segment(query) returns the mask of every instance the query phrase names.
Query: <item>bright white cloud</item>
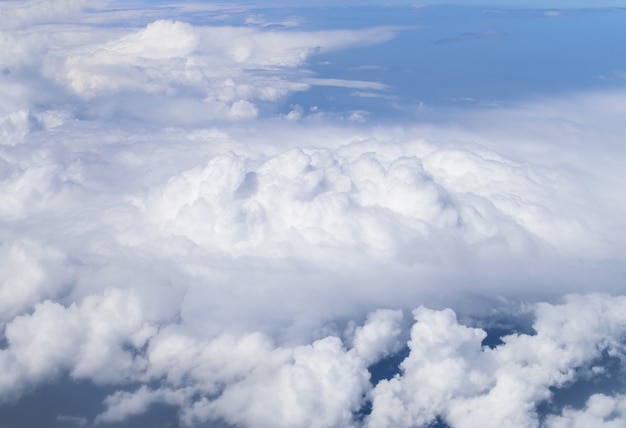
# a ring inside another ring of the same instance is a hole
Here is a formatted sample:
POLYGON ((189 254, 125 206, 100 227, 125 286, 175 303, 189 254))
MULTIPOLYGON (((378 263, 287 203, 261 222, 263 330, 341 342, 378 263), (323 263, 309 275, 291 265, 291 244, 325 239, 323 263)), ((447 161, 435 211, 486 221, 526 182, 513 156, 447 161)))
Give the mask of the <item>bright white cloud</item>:
POLYGON ((400 350, 402 344, 400 336, 402 331, 402 312, 391 310, 378 310, 368 316, 367 322, 363 326, 356 329, 353 344, 354 350, 367 365, 371 365, 383 358, 396 353, 400 350))
MULTIPOLYGON (((316 52, 346 48, 354 45, 377 43, 387 40, 393 36, 393 29, 381 28, 350 31, 323 31, 312 33, 288 31, 263 31, 248 27, 195 27, 179 21, 158 20, 130 34, 89 47, 81 46, 77 52, 63 52, 62 69, 47 69, 48 76, 57 79, 81 96, 90 97, 122 91, 161 92, 170 93, 192 88, 210 100, 237 102, 237 97, 245 97, 238 102, 257 99, 274 100, 288 91, 306 89, 306 83, 285 81, 276 70, 283 68, 292 68, 301 64, 316 52), (258 75, 248 69, 263 69, 266 75, 258 75)), ((351 85, 363 86, 357 82, 351 85)))
MULTIPOLYGON (((539 425, 536 412, 537 404, 551 397, 550 387, 561 387, 576 378, 576 369, 589 365, 603 353, 624 355, 624 344, 612 338, 623 336, 626 325, 626 318, 623 313, 624 298, 615 298, 599 295, 577 296, 568 296, 565 304, 557 305, 540 304, 537 309, 537 319, 534 325, 535 335, 518 334, 505 337, 503 344, 493 349, 480 347, 485 332, 459 325, 452 310, 436 311, 420 308, 414 311, 416 322, 411 332, 410 353, 401 365, 402 373, 388 381, 382 381, 373 390, 373 410, 368 422, 370 426, 425 426, 439 416, 455 427, 493 426, 530 427, 539 425)), ((610 397, 592 396, 584 416, 606 418, 619 406, 610 397)), ((566 410, 564 416, 552 418, 547 426, 565 426, 576 411, 566 410)), ((593 426, 590 419, 579 426, 593 426)))
MULTIPOLYGON (((59 420, 78 425, 118 422, 147 411, 156 402, 179 407, 181 423, 191 426, 214 419, 241 426, 421 426, 440 418, 453 426, 540 426, 536 407, 586 372, 602 377, 602 355, 623 359, 626 322, 623 314, 624 218, 626 206, 619 198, 623 177, 623 94, 585 94, 512 108, 457 116, 463 125, 368 125, 369 111, 330 112, 296 106, 285 116, 262 107, 317 84, 364 90, 361 96, 374 97, 391 88, 379 82, 316 77, 304 68, 315 53, 383 42, 394 36, 393 28, 311 31, 264 25, 264 18, 252 17, 241 26, 191 24, 151 10, 152 22, 130 25, 124 9, 108 26, 80 10, 86 3, 5 2, 1 8, 16 21, 0 38, 0 174, 0 319, 3 327, 0 354, 0 401, 5 403, 62 376, 116 389, 104 402, 104 412, 91 418, 59 415, 59 420), (483 346, 485 318, 526 311, 535 317, 534 334, 510 334, 493 350, 483 346), (409 347, 398 374, 373 386, 368 368, 409 347), (404 316, 413 310, 415 323, 409 328, 404 316)), ((545 426, 611 426, 623 421, 623 396, 592 395, 584 409, 565 408, 545 419, 545 426)))
MULTIPOLYGON (((142 28, 116 27, 89 27, 67 24, 34 27, 30 21, 11 31, 0 32, 0 64, 3 73, 0 85, 9 96, 0 103, 0 134, 9 137, 5 143, 15 144, 29 128, 23 116, 31 114, 31 105, 73 103, 75 94, 94 107, 98 114, 118 114, 152 120, 156 117, 169 121, 175 117, 184 122, 205 122, 209 120, 255 118, 258 113, 257 102, 275 101, 293 91, 300 91, 308 88, 304 73, 295 69, 316 53, 387 41, 394 36, 395 30, 391 28, 373 28, 358 30, 333 30, 310 32, 227 26, 194 26, 177 20, 157 19, 142 28), (172 104, 171 95, 177 95, 182 102, 172 104)), ((35 17, 35 10, 48 9, 44 2, 4 6, 10 14, 35 17)), ((54 9, 64 10, 73 5, 67 12, 79 16, 83 2, 56 2, 54 9)), ((50 14, 51 21, 59 16, 50 14)))

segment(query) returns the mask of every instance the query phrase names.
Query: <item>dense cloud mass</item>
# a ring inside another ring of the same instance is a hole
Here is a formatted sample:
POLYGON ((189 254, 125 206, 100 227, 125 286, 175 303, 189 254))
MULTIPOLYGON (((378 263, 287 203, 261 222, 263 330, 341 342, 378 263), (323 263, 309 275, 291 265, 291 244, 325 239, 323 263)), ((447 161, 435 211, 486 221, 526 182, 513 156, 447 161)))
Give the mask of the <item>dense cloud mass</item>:
POLYGON ((181 5, 176 10, 214 12, 216 19, 203 25, 169 17, 171 9, 114 8, 88 1, 5 2, 0 7, 7 24, 0 32, 0 400, 7 407, 40 387, 66 377, 110 389, 98 414, 57 415, 71 426, 115 424, 149 411, 155 403, 176 406, 181 427, 215 422, 226 426, 283 427, 413 427, 438 423, 456 427, 617 427, 625 424, 626 299, 623 293, 626 205, 619 195, 623 181, 623 93, 582 94, 485 112, 456 112, 455 122, 368 125, 366 112, 292 108, 282 113, 272 106, 292 94, 320 85, 367 90, 384 97, 389 85, 375 82, 317 77, 306 67, 316 54, 389 41, 401 29, 389 27, 305 31, 295 20, 270 24, 244 7, 181 5), (553 397, 582 381, 598 384, 579 407, 569 403, 551 407, 553 397), (242 15, 241 25, 221 25, 222 14, 242 15), (397 359, 398 363, 382 375, 375 368, 397 359))

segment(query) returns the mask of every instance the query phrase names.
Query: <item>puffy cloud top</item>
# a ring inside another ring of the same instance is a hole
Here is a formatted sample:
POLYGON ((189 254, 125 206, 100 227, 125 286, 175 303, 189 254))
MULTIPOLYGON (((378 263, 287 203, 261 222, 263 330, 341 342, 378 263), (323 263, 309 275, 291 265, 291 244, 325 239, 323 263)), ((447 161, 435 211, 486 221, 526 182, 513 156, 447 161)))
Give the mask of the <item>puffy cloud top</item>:
POLYGON ((586 94, 514 108, 456 114, 460 124, 367 124, 370 111, 335 111, 291 105, 285 115, 276 106, 295 93, 317 86, 369 90, 367 97, 377 97, 392 87, 386 83, 317 76, 307 68, 318 53, 386 42, 399 30, 389 27, 306 31, 297 17, 276 26, 246 10, 240 26, 182 20, 157 8, 143 16, 134 9, 111 10, 96 2, 50 2, 3 2, 0 9, 9 22, 0 32, 0 293, 0 402, 7 406, 46 383, 82 381, 109 390, 100 414, 58 415, 58 421, 85 425, 124 422, 160 403, 176 407, 180 426, 194 426, 218 421, 235 426, 273 427, 428 426, 442 421, 453 427, 621 426, 625 417, 623 390, 596 389, 583 398, 584 406, 556 406, 555 395, 589 378, 600 384, 623 370, 626 300, 623 294, 625 205, 619 197, 623 177, 623 94, 586 94), (509 324, 532 317, 533 325, 509 324), (566 132, 567 144, 554 137, 566 132))

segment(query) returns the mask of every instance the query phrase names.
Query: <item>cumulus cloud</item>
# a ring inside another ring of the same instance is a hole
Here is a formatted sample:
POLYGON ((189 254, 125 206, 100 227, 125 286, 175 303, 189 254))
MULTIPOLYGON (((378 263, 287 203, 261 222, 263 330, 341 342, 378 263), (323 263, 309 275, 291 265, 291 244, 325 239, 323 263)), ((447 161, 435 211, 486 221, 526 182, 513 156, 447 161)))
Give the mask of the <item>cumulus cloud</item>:
MULTIPOLYGON (((152 376, 166 376, 166 385, 155 391, 142 387, 136 391, 114 393, 106 401, 108 409, 98 417, 102 421, 116 421, 145 410, 153 402, 164 402, 182 407, 181 417, 184 424, 192 426, 206 420, 225 420, 236 425, 253 426, 345 426, 360 425, 358 411, 370 396, 373 410, 364 423, 368 426, 426 426, 439 418, 454 426, 538 426, 536 405, 550 399, 552 388, 559 388, 576 379, 578 370, 590 366, 605 352, 623 355, 623 344, 611 340, 624 334, 626 323, 620 311, 624 303, 623 299, 602 295, 571 295, 564 303, 555 305, 541 304, 536 309, 535 333, 507 335, 502 344, 492 349, 480 344, 487 334, 483 330, 462 325, 450 309, 438 311, 421 307, 413 312, 416 322, 411 330, 410 353, 400 365, 401 373, 372 387, 366 368, 387 354, 372 355, 369 351, 390 352, 398 347, 380 342, 398 320, 399 312, 379 311, 370 315, 367 322, 359 328, 352 348, 347 348, 339 337, 329 336, 307 345, 292 348, 276 347, 261 336, 234 338, 219 338, 198 348, 197 342, 167 333, 163 339, 160 333, 155 339, 156 347, 148 352, 152 376), (570 313, 576 313, 589 323, 573 321, 570 313)), ((583 410, 565 409, 563 415, 549 416, 545 426, 562 426, 577 415, 587 420, 618 421, 621 398, 593 395, 583 410)), ((392 332, 388 337, 397 338, 392 332)))
POLYGON ((355 334, 353 342, 353 349, 368 366, 373 364, 383 358, 396 353, 400 350, 402 343, 400 335, 402 331, 402 312, 395 310, 379 310, 369 315, 367 321, 363 326, 357 328, 355 334))
POLYGON ((156 403, 176 407, 180 425, 193 426, 214 420, 237 426, 426 426, 440 419, 452 426, 564 426, 572 423, 616 425, 623 419, 623 394, 591 393, 584 408, 565 406, 544 417, 537 408, 583 376, 604 376, 603 357, 623 361, 626 320, 623 315, 624 205, 617 196, 623 179, 622 94, 580 94, 576 102, 560 99, 457 116, 463 124, 369 125, 370 112, 358 108, 338 113, 295 106, 285 115, 272 107, 292 93, 326 85, 361 90, 360 97, 382 97, 393 88, 385 83, 316 76, 306 65, 316 54, 389 40, 396 31, 387 27, 306 31, 295 25, 268 25, 245 8, 242 26, 185 22, 151 10, 148 23, 129 20, 125 10, 106 26, 83 10, 85 2, 35 3, 6 2, 0 7, 16 19, 0 35, 1 88, 0 122, 0 401, 5 405, 62 378, 107 389, 99 415, 63 411, 56 421, 80 426, 117 423, 146 412, 156 403), (521 314, 534 318, 533 331, 509 329, 495 346, 487 347, 491 327, 521 314), (393 365, 391 373, 374 373, 387 364, 393 365), (68 23, 77 16, 85 19, 81 25, 68 23), (603 150, 589 150, 587 141, 603 150))
MULTIPOLYGON (((74 96, 83 98, 82 109, 91 114, 112 116, 119 115, 152 119, 160 115, 170 121, 177 114, 182 122, 205 122, 209 120, 253 118, 258 114, 257 102, 275 101, 291 92, 307 89, 306 74, 296 69, 316 53, 387 41, 394 36, 394 28, 372 28, 357 30, 333 30, 310 32, 230 26, 200 26, 169 19, 157 19, 141 28, 93 26, 89 28, 68 23, 52 26, 34 27, 34 21, 26 21, 18 28, 0 33, 0 64, 4 73, 0 84, 11 96, 4 100, 5 111, 0 111, 0 132, 15 134, 18 139, 28 128, 21 116, 32 113, 31 105, 75 103, 74 96), (165 97, 177 95, 181 101, 174 109, 163 106, 165 97)), ((89 13, 81 12, 86 2, 56 2, 50 8, 43 1, 17 5, 9 2, 3 7, 9 15, 16 15, 14 22, 23 22, 17 16, 27 16, 35 20, 38 13, 58 20, 61 12, 67 10, 74 17, 90 18, 89 13)))
MULTIPOLYGON (((369 421, 370 426, 419 426, 427 424, 439 416, 455 427, 485 426, 538 427, 536 404, 551 398, 551 388, 559 388, 576 378, 576 369, 589 365, 604 352, 623 355, 624 347, 617 337, 623 337, 626 318, 621 314, 625 299, 598 295, 580 296, 572 295, 561 305, 540 304, 536 309, 535 335, 517 334, 504 337, 503 344, 492 349, 481 347, 485 335, 484 331, 459 325, 452 310, 434 311, 423 308, 414 311, 416 322, 411 333, 410 354, 401 364, 402 374, 388 381, 382 381, 373 389, 373 409, 369 421)), ((562 417, 554 417, 553 421, 563 421, 562 417)), ((595 395, 590 401, 602 400, 595 395)))
MULTIPOLYGON (((195 27, 179 21, 157 20, 142 29, 90 49, 94 53, 85 55, 84 51, 69 54, 62 67, 62 83, 80 95, 88 97, 124 90, 155 92, 181 91, 186 87, 199 89, 209 100, 237 101, 237 95, 246 99, 261 99, 274 100, 288 91, 306 88, 306 83, 284 81, 277 72, 270 79, 245 70, 254 68, 269 71, 284 67, 291 68, 301 65, 314 52, 343 48, 358 44, 374 43, 387 40, 394 34, 391 29, 371 29, 348 32, 333 31, 310 33, 263 31, 246 27, 195 27), (240 85, 235 84, 236 80, 244 80, 240 85)), ((58 69, 49 71, 58 76, 58 69)))
POLYGON ((49 299, 37 305, 31 314, 17 316, 4 328, 8 348, 1 351, 3 360, 12 370, 12 375, 7 379, 3 379, 2 398, 6 399, 20 393, 20 389, 32 386, 44 380, 57 377, 68 369, 75 379, 87 378, 97 383, 118 383, 134 379, 137 370, 142 364, 142 358, 135 358, 132 350, 141 348, 156 331, 156 326, 142 312, 137 297, 127 292, 113 289, 86 298, 83 302, 66 307, 49 299))
POLYGON ((44 246, 39 242, 23 238, 15 241, 10 244, 2 245, 0 249, 1 258, 0 267, 3 277, 0 283, 0 320, 6 320, 29 309, 36 303, 50 297, 54 297, 66 287, 70 281, 70 271, 64 267, 62 263, 64 256, 61 252, 53 248, 44 246))
POLYGON ((563 414, 558 416, 549 416, 546 426, 551 428, 568 427, 578 428, 579 427, 589 427, 593 426, 609 428, 622 426, 626 422, 625 415, 626 407, 623 394, 612 397, 601 394, 597 394, 590 397, 586 404, 584 409, 576 410, 569 408, 564 410, 563 414))

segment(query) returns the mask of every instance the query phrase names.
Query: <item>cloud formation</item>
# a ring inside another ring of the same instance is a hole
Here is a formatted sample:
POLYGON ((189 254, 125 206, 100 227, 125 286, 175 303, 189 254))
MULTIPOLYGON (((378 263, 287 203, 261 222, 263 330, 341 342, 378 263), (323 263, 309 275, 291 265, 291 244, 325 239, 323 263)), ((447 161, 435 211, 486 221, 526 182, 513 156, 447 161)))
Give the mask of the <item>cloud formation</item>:
POLYGON ((286 115, 272 107, 294 92, 322 85, 367 90, 368 96, 385 95, 391 84, 317 76, 306 67, 317 53, 388 41, 397 31, 389 27, 306 31, 294 25, 269 26, 259 17, 234 25, 203 25, 170 19, 157 9, 151 23, 135 25, 125 11, 109 25, 88 24, 112 11, 82 2, 61 2, 54 7, 32 2, 5 2, 0 8, 15 19, 0 35, 0 161, 0 401, 6 406, 45 384, 67 377, 110 390, 99 414, 57 414, 57 421, 83 426, 123 422, 159 403, 176 407, 182 427, 217 421, 236 426, 298 427, 363 426, 426 426, 438 420, 453 426, 617 426, 624 418, 623 390, 591 393, 584 408, 564 407, 543 415, 538 408, 583 377, 606 379, 608 360, 623 362, 626 319, 623 313, 624 205, 617 196, 622 180, 622 94, 584 94, 507 109, 457 114, 457 123, 368 125, 368 112, 294 108, 286 115), (391 373, 374 376, 375 366, 398 360, 391 373), (487 346, 495 327, 507 325, 498 345, 487 346), (519 318, 533 318, 529 325, 510 324, 519 318))
MULTIPOLYGON (((622 313, 624 299, 598 295, 570 295, 562 305, 540 304, 536 310, 537 318, 533 326, 535 335, 519 334, 504 336, 503 344, 492 349, 481 347, 486 332, 479 329, 459 325, 452 310, 436 311, 420 308, 414 311, 416 322, 411 332, 410 355, 401 363, 402 373, 388 381, 382 381, 373 389, 373 409, 369 420, 370 426, 424 426, 439 416, 455 427, 490 426, 530 427, 539 425, 536 404, 551 398, 551 388, 560 388, 576 378, 576 370, 592 364, 603 352, 623 357, 624 347, 622 342, 613 338, 622 337, 626 319, 622 313)), ((565 416, 553 416, 547 426, 564 422, 573 412, 565 409, 565 416)), ((593 408, 595 402, 602 399, 594 395, 586 406, 593 408)))

